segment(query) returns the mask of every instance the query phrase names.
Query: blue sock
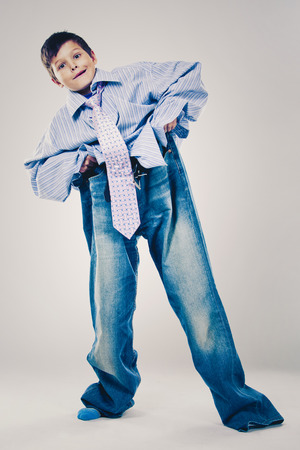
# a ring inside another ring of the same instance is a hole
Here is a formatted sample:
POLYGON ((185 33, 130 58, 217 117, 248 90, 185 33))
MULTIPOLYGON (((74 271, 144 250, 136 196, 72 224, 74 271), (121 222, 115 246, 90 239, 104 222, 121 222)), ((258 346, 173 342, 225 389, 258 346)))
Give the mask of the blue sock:
POLYGON ((86 421, 96 419, 101 417, 101 415, 99 411, 94 408, 83 408, 79 410, 77 416, 78 419, 86 421))

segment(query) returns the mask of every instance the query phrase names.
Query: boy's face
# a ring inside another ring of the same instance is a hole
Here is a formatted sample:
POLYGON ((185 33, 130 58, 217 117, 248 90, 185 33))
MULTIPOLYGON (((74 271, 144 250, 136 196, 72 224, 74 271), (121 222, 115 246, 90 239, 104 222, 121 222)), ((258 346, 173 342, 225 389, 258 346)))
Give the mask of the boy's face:
POLYGON ((73 91, 79 92, 80 94, 85 95, 90 92, 90 86, 95 74, 95 66, 97 62, 96 56, 93 51, 91 56, 85 51, 75 42, 71 41, 66 41, 60 48, 56 56, 52 58, 51 65, 57 80, 52 78, 53 82, 61 87, 64 86, 73 91))

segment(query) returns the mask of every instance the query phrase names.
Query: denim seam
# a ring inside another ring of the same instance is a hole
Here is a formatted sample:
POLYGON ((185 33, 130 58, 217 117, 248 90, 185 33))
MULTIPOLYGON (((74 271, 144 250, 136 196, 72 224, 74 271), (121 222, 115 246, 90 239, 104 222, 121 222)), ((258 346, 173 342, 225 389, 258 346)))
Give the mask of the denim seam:
POLYGON ((188 190, 188 187, 186 183, 184 172, 180 166, 179 162, 177 161, 180 161, 177 155, 172 151, 171 152, 172 156, 177 168, 179 175, 182 180, 184 184, 184 187, 185 191, 188 190))

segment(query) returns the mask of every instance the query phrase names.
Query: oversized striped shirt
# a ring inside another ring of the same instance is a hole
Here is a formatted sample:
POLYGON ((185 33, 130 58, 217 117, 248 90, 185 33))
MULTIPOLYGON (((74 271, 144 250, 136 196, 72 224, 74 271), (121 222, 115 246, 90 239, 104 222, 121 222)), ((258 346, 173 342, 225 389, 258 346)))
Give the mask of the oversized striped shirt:
MULTIPOLYGON (((98 82, 105 82, 101 105, 105 113, 109 115, 118 128, 127 146, 130 155, 138 158, 141 165, 147 168, 165 165, 159 145, 167 146, 164 126, 177 118, 177 125, 172 132, 178 145, 188 136, 188 121, 196 121, 207 100, 207 92, 201 78, 201 62, 193 62, 173 61, 160 63, 150 62, 141 62, 117 68, 110 72, 96 68, 95 75, 91 85, 91 91, 95 94, 98 82)), ((85 105, 86 98, 77 92, 68 90, 66 104, 59 109, 42 138, 33 157, 25 162, 25 167, 29 170, 33 191, 40 198, 65 201, 69 195, 72 187, 77 187, 75 181, 81 176, 79 170, 86 155, 94 156, 100 165, 103 161, 100 142, 98 142, 92 119, 92 109, 85 105)))

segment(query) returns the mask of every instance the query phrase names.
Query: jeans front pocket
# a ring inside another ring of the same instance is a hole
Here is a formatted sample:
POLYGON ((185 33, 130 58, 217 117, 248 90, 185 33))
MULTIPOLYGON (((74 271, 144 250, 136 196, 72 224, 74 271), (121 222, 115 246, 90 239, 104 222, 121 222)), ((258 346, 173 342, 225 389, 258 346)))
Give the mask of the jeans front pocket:
POLYGON ((95 181, 102 177, 106 172, 106 168, 105 163, 100 164, 102 165, 97 166, 94 170, 94 174, 86 179, 91 184, 95 181))

